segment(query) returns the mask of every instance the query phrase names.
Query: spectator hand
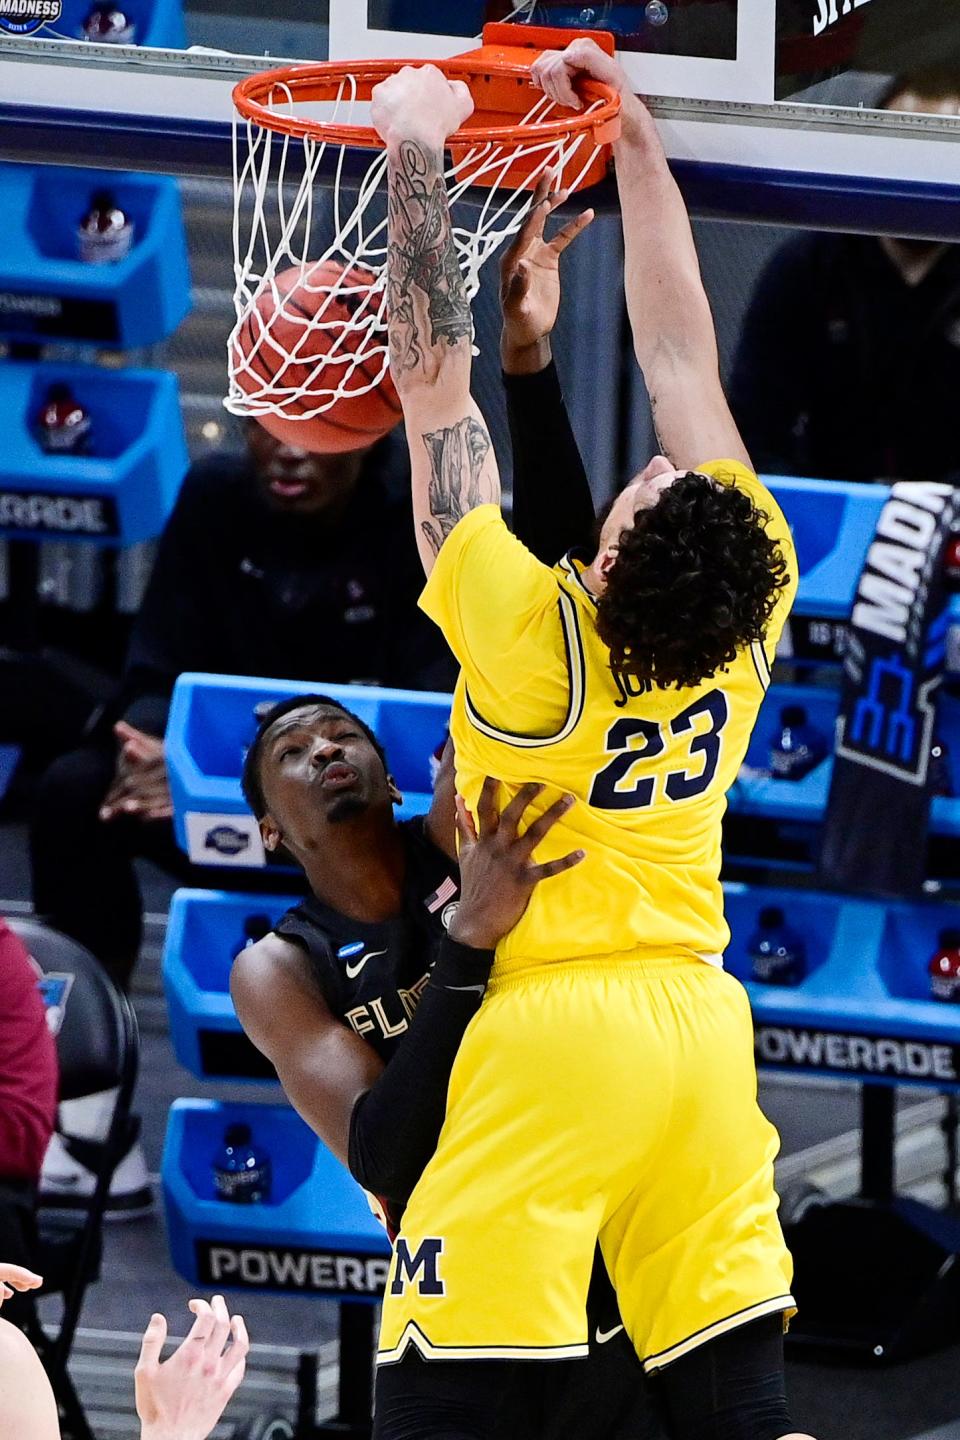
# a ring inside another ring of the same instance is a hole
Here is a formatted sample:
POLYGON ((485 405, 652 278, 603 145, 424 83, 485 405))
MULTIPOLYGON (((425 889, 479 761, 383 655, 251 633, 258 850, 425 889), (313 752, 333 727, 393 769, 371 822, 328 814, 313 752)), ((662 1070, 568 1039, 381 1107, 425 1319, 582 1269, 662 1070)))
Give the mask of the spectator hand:
POLYGON ((419 142, 432 149, 442 149, 448 136, 458 130, 473 112, 474 104, 468 87, 463 81, 449 81, 436 66, 426 64, 418 67, 405 66, 374 87, 371 94, 370 121, 386 144, 399 144, 405 141, 419 142))
POLYGON ((460 842, 461 902, 448 932, 454 940, 478 949, 491 949, 519 921, 538 883, 572 868, 584 859, 581 849, 540 865, 531 863, 532 852, 573 804, 573 797, 563 796, 529 825, 522 837, 518 828, 529 806, 545 788, 538 784, 525 784, 500 814, 497 803, 499 781, 486 777, 477 806, 479 833, 461 797, 457 797, 457 825, 460 842))
POLYGON ((38 1288, 42 1283, 42 1277, 27 1269, 18 1265, 0 1262, 0 1306, 6 1300, 10 1299, 15 1291, 22 1292, 38 1288))
POLYGON ((223 1296, 214 1296, 211 1303, 196 1298, 188 1303, 195 1317, 191 1331, 171 1357, 161 1365, 160 1356, 167 1334, 166 1319, 160 1314, 153 1314, 145 1332, 135 1374, 136 1404, 141 1423, 141 1440, 206 1440, 243 1378, 249 1345, 243 1318, 229 1315, 223 1296))
POLYGON ((119 816, 130 816, 145 820, 169 819, 174 813, 164 755, 164 743, 162 738, 149 735, 122 721, 113 728, 121 747, 114 779, 99 812, 100 821, 109 821, 119 816))
POLYGON ((538 183, 533 204, 521 230, 501 261, 500 276, 500 294, 503 319, 501 350, 503 366, 507 373, 530 373, 544 368, 551 357, 546 343, 556 323, 561 295, 559 258, 569 246, 594 220, 594 210, 588 209, 567 224, 547 242, 544 235, 546 220, 569 196, 566 190, 551 192, 552 176, 544 175, 538 183))

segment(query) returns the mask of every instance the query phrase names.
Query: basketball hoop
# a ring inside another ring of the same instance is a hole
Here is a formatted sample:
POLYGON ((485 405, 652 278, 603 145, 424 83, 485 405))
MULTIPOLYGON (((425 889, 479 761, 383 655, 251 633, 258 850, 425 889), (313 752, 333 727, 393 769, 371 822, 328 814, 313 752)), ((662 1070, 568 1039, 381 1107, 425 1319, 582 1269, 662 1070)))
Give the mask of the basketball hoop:
MULTIPOLYGON (((387 155, 365 112, 374 86, 412 61, 364 60, 288 67, 250 76, 234 89, 234 247, 236 320, 228 344, 230 382, 225 407, 235 414, 310 420, 383 384, 388 368, 386 308, 387 155), (316 188, 332 187, 331 206, 318 205, 316 188), (300 268, 295 291, 291 294, 291 266, 300 268), (370 161, 356 165, 363 151, 373 152, 370 161)), ((446 176, 454 242, 469 299, 477 294, 481 266, 522 224, 541 176, 555 174, 558 188, 579 190, 604 177, 619 128, 620 96, 610 87, 588 79, 577 84, 584 108, 577 112, 557 105, 530 84, 530 66, 543 49, 563 47, 579 33, 587 33, 613 55, 612 35, 497 24, 486 26, 480 50, 436 63, 448 78, 466 81, 476 106, 466 126, 448 139, 446 176)))

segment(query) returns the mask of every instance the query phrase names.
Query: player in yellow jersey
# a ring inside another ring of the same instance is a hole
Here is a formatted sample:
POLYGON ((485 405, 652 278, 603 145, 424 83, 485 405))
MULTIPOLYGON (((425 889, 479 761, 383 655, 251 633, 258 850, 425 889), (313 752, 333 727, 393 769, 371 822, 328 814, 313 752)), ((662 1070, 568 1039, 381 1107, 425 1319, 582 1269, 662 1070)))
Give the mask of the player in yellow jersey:
POLYGON ((429 580, 421 603, 442 628, 462 667, 452 719, 460 791, 475 811, 484 775, 498 775, 506 798, 530 779, 543 782, 542 808, 566 792, 570 809, 540 849, 544 859, 582 847, 584 863, 538 890, 525 917, 498 948, 490 989, 454 1064, 442 1137, 404 1216, 385 1297, 379 1350, 377 1440, 487 1436, 502 1365, 586 1354, 585 1296, 598 1237, 637 1356, 660 1383, 672 1435, 708 1440, 778 1440, 792 1432, 783 1389, 782 1319, 792 1311, 791 1268, 778 1222, 772 1172, 777 1136, 757 1107, 750 1012, 743 988, 721 969, 726 930, 719 881, 721 816, 769 679, 773 652, 797 586, 789 527, 752 470, 719 384, 715 335, 686 215, 649 116, 614 63, 588 40, 538 60, 534 76, 551 97, 579 105, 572 80, 585 71, 622 88, 624 130, 615 152, 626 248, 625 295, 663 450, 614 502, 593 555, 546 568, 509 534, 499 512, 499 476, 488 430, 470 394, 472 321, 453 245, 443 177, 443 142, 471 112, 470 92, 430 67, 404 69, 374 91, 372 119, 387 145, 390 194, 388 267, 391 367, 405 411, 420 549, 429 580))

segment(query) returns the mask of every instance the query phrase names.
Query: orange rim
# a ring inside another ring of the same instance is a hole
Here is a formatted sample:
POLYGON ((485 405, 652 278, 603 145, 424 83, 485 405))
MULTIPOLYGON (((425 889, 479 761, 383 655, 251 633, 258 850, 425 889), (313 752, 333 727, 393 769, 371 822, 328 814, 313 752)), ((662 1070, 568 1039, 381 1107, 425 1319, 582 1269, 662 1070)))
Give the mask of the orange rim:
MULTIPOLYGON (((354 80, 358 99, 368 98, 371 87, 409 64, 434 63, 448 78, 464 80, 477 95, 483 80, 515 80, 521 84, 530 84, 530 67, 520 63, 468 57, 440 61, 420 62, 402 59, 349 62, 321 62, 302 66, 282 67, 247 77, 232 90, 235 107, 244 119, 277 133, 358 148, 384 149, 384 143, 374 127, 316 120, 276 112, 267 103, 274 87, 282 86, 289 102, 336 102, 344 80, 354 80)), ((587 78, 577 86, 585 101, 600 103, 588 114, 566 110, 557 118, 532 124, 501 125, 471 125, 447 137, 447 146, 469 146, 488 142, 509 148, 532 143, 565 141, 589 133, 598 146, 612 141, 620 110, 620 95, 610 86, 587 78)), ((482 107, 474 115, 484 116, 482 107)))

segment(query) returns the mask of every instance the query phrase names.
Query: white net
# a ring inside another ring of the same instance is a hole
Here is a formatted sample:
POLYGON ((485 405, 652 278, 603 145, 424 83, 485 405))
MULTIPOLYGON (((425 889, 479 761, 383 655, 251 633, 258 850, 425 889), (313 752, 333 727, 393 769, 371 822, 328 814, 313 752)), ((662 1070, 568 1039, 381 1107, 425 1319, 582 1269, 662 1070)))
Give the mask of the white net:
MULTIPOLYGON (((386 153, 377 149, 359 176, 355 169, 358 152, 336 142, 291 136, 235 115, 233 131, 235 200, 234 251, 236 320, 228 341, 229 389, 224 405, 234 414, 310 420, 380 385, 388 369, 386 298, 386 153)), ((576 189, 601 150, 589 128, 578 134, 506 145, 479 138, 468 150, 459 150, 446 174, 454 241, 469 298, 476 296, 482 264, 521 226, 531 204, 533 185, 546 172, 561 174, 566 188, 576 189)), ((330 102, 296 103, 288 85, 275 82, 265 104, 277 114, 351 125, 367 124, 368 103, 358 100, 356 81, 347 76, 330 102)), ((541 95, 523 118, 523 126, 539 125, 555 116, 555 103, 541 95)))

